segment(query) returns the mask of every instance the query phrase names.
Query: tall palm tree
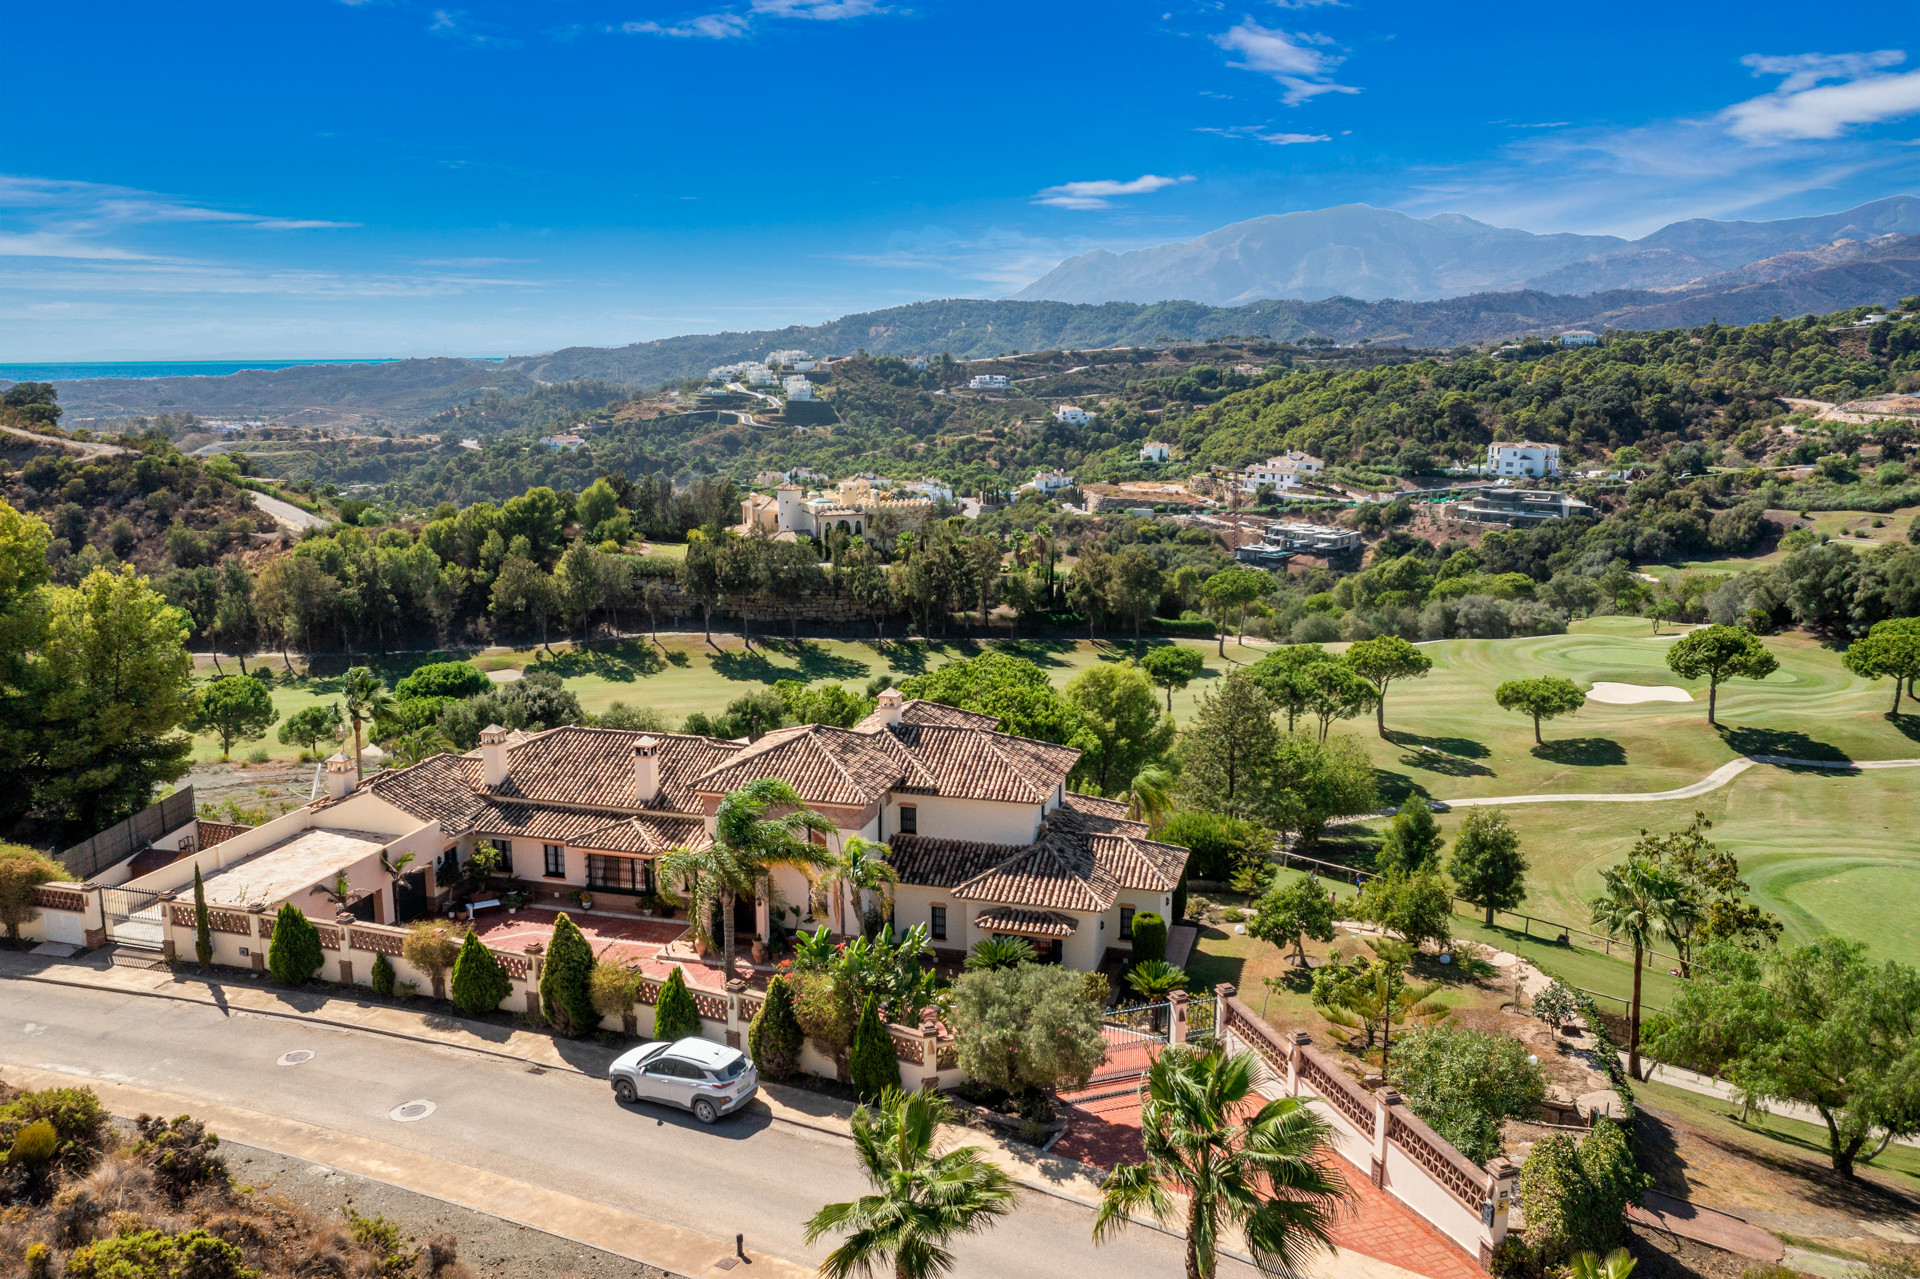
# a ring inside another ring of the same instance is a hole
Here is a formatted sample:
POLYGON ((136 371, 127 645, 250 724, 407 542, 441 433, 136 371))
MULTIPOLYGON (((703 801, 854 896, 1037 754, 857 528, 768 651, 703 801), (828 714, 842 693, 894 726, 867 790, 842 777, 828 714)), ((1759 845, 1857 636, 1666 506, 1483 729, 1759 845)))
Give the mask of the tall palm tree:
POLYGON ((355 746, 354 759, 357 780, 362 776, 362 722, 377 718, 388 710, 394 699, 379 676, 365 666, 357 666, 347 670, 343 683, 344 708, 353 730, 355 746))
POLYGON ((1333 1024, 1363 1029, 1370 1049, 1378 1033, 1382 1052, 1381 1071, 1384 1076, 1389 1069, 1393 1027, 1414 1020, 1428 1025, 1450 1015, 1445 1005, 1429 1000, 1439 990, 1439 983, 1418 984, 1406 981, 1405 966, 1410 961, 1413 948, 1404 942, 1383 940, 1373 945, 1380 957, 1327 992, 1327 999, 1316 1007, 1333 1024))
POLYGON ((832 901, 838 933, 846 934, 844 906, 848 893, 852 894, 856 908, 863 921, 868 894, 878 897, 883 915, 891 912, 893 891, 899 884, 899 876, 888 860, 890 849, 885 843, 855 837, 846 841, 842 851, 823 868, 815 882, 815 890, 820 901, 832 901))
POLYGON ((1175 1192, 1185 1196, 1186 1279, 1213 1279, 1222 1236, 1237 1226, 1261 1271, 1293 1279, 1318 1254, 1332 1249, 1330 1228, 1349 1191, 1324 1154, 1332 1130, 1300 1097, 1269 1101, 1242 1124, 1234 1119, 1253 1092, 1253 1057, 1247 1053, 1227 1054, 1217 1045, 1207 1050, 1169 1046, 1148 1070, 1141 1120, 1145 1162, 1118 1166, 1107 1179, 1093 1229, 1095 1244, 1109 1242, 1142 1211, 1169 1228, 1178 1220, 1175 1192))
POLYGON ((717 901, 721 908, 721 945, 723 970, 731 976, 735 958, 734 904, 739 897, 757 894, 775 866, 790 866, 811 874, 832 862, 826 848, 811 841, 814 834, 826 835, 836 829, 831 821, 807 808, 801 796, 788 782, 765 777, 727 794, 719 804, 711 845, 703 849, 675 849, 660 860, 665 877, 692 882, 700 899, 717 901), (776 817, 766 817, 768 809, 782 810, 776 817))
POLYGON ((1128 819, 1146 823, 1150 834, 1157 834, 1171 812, 1176 779, 1170 770, 1159 764, 1149 764, 1135 774, 1125 790, 1115 797, 1126 803, 1128 819))
POLYGON ((1642 1079, 1639 1054, 1643 959, 1673 900, 1682 895, 1680 888, 1653 860, 1632 856, 1625 861, 1602 872, 1605 893, 1589 901, 1590 921, 1609 935, 1629 942, 1633 949, 1633 982, 1629 1022, 1629 1075, 1636 1080, 1642 1079))
POLYGON ((819 1272, 828 1279, 881 1275, 890 1264, 895 1279, 925 1279, 950 1272, 955 1261, 948 1245, 954 1237, 982 1231, 1014 1208, 1017 1184, 972 1145, 935 1153, 938 1128, 947 1115, 947 1104, 938 1094, 888 1089, 876 1109, 858 1108, 850 1122, 856 1153, 873 1192, 854 1201, 824 1205, 808 1222, 805 1240, 810 1244, 831 1231, 845 1236, 822 1264, 819 1272))

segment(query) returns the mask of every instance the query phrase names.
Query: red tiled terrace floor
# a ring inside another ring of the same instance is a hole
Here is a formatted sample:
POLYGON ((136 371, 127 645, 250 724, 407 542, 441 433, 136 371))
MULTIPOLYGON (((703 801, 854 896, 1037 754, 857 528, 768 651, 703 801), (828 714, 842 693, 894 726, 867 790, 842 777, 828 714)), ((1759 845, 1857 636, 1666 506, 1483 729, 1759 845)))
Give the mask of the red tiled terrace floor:
MULTIPOLYGON (((682 968, 687 984, 717 991, 724 989, 724 979, 717 963, 690 962, 661 958, 668 945, 685 935, 688 926, 682 921, 649 919, 569 910, 569 916, 585 936, 597 958, 629 962, 650 978, 664 980, 675 966, 682 968)), ((503 910, 484 911, 475 919, 474 928, 483 943, 496 950, 519 953, 532 943, 548 946, 559 911, 540 907, 525 907, 513 915, 503 910)), ((764 974, 750 974, 749 985, 764 986, 764 974)), ((746 947, 740 948, 740 959, 747 960, 746 947)))

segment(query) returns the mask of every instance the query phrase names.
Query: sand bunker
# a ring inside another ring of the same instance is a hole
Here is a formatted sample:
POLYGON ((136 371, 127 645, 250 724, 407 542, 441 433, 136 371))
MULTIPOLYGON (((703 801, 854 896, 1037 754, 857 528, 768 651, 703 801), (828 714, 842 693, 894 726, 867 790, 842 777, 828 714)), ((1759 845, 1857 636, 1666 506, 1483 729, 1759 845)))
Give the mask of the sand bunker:
POLYGON ((1660 701, 1684 703, 1691 702, 1692 698, 1685 690, 1674 686, 1653 686, 1607 682, 1596 682, 1586 695, 1589 700, 1605 703, 1626 705, 1660 701))

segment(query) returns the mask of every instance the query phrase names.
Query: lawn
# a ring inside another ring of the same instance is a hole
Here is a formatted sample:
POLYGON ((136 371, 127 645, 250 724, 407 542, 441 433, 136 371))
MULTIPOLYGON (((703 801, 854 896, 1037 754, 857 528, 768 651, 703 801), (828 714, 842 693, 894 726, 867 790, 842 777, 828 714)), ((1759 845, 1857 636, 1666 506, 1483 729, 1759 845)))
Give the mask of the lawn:
MULTIPOLYGON (((1916 520, 1920 520, 1920 507, 1907 507, 1883 514, 1858 511, 1811 511, 1808 517, 1816 531, 1859 549, 1868 549, 1878 542, 1898 542, 1904 540, 1916 520), (1884 522, 1878 529, 1873 526, 1876 519, 1884 522)), ((1715 557, 1640 566, 1640 571, 1662 578, 1688 571, 1699 571, 1731 575, 1750 570, 1775 566, 1786 558, 1787 551, 1777 549, 1762 557, 1715 557)))

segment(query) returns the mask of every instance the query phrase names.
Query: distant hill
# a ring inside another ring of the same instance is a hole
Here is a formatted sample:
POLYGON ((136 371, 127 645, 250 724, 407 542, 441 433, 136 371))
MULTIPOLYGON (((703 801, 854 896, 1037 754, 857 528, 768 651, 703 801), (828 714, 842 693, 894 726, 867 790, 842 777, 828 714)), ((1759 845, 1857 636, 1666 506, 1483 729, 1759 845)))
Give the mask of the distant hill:
POLYGON ((1834 214, 1766 222, 1722 222, 1698 219, 1671 224, 1635 242, 1610 236, 1538 235, 1448 214, 1423 219, 1361 205, 1261 217, 1227 226, 1192 240, 1122 253, 1097 250, 1066 260, 1012 298, 1090 303, 1184 298, 1229 307, 1267 298, 1322 299, 1337 296, 1428 301, 1479 293, 1533 290, 1562 294, 1681 286, 1776 255, 1813 250, 1842 239, 1869 243, 1879 236, 1920 234, 1920 199, 1900 195, 1834 214))
MULTIPOLYGON (((1077 350, 1260 335, 1286 342, 1312 338, 1438 348, 1572 328, 1663 328, 1717 321, 1730 325, 1886 303, 1920 292, 1920 236, 1881 236, 1877 242, 1789 250, 1675 289, 1612 289, 1587 295, 1537 290, 1490 291, 1431 301, 1367 301, 1349 296, 1220 307, 1194 302, 1076 304, 1006 300, 937 300, 853 315, 823 325, 675 337, 617 347, 575 347, 497 362, 438 359, 256 371, 218 378, 104 379, 59 383, 61 402, 73 418, 148 415, 161 412, 284 417, 297 424, 331 422, 414 424, 491 393, 524 398, 553 383, 600 382, 615 387, 653 387, 705 374, 708 368, 795 347, 817 354, 953 354, 957 359, 984 358, 1015 351, 1077 350)), ((505 428, 482 415, 462 430, 505 428)), ((607 391, 570 406, 592 408, 607 391)))

